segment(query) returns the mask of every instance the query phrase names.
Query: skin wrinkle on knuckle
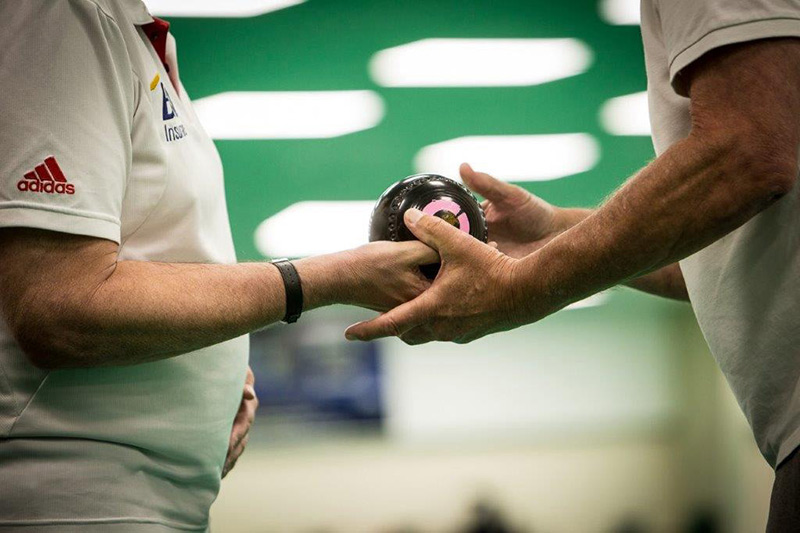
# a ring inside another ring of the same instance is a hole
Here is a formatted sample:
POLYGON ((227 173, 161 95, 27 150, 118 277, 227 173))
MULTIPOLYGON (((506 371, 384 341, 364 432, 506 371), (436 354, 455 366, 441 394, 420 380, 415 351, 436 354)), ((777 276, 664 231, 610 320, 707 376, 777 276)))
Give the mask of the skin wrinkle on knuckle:
POLYGON ((431 216, 426 214, 415 223, 426 230, 431 230, 435 231, 437 224, 442 220, 437 217, 431 216))
POLYGON ((412 281, 414 296, 421 294, 430 287, 430 283, 425 283, 427 282, 419 277, 417 277, 412 281))
POLYGON ((386 315, 384 328, 383 329, 386 333, 392 336, 400 336, 401 332, 398 324, 395 318, 389 315, 386 315))
POLYGON ((445 245, 449 245, 452 241, 451 233, 447 231, 449 225, 444 220, 433 216, 425 216, 420 222, 425 222, 424 228, 429 232, 434 239, 438 237, 445 245))

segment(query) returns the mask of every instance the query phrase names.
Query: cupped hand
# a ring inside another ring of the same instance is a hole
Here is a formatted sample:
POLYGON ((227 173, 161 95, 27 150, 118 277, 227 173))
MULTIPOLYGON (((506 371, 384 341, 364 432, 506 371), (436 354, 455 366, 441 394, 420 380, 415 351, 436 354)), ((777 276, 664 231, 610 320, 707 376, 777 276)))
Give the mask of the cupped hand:
POLYGON ((249 432, 254 421, 255 413, 258 407, 259 403, 255 393, 254 384, 254 375, 251 368, 248 367, 243 393, 239 408, 234 420, 232 431, 230 437, 228 450, 222 474, 223 479, 235 465, 245 448, 249 439, 249 432))
POLYGON ((558 233, 556 225, 556 215, 559 209, 518 186, 503 182, 486 173, 474 171, 469 164, 465 163, 460 166, 460 172, 463 182, 472 190, 485 198, 482 204, 487 220, 490 240, 496 242, 499 250, 510 257, 521 258, 537 250, 558 233))
POLYGON ((412 208, 405 215, 405 223, 418 239, 438 251, 442 262, 440 271, 430 288, 412 300, 371 320, 351 325, 345 333, 349 340, 370 340, 382 337, 397 336, 410 345, 437 340, 465 343, 490 333, 510 329, 522 324, 515 313, 513 280, 516 260, 448 224, 444 220, 424 214, 412 208))
POLYGON ((419 241, 393 242, 384 241, 373 242, 350 251, 350 259, 349 263, 354 284, 348 289, 350 294, 342 296, 341 301, 378 311, 386 311, 413 299, 430 287, 431 283, 420 271, 420 266, 439 262, 439 255, 435 250, 419 241))

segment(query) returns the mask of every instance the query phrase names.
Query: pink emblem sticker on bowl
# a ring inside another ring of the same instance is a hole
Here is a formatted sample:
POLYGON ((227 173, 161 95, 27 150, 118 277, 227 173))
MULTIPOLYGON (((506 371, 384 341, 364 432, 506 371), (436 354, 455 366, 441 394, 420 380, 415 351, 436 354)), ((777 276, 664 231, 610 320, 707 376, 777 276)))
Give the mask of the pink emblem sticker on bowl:
POLYGON ((439 199, 431 202, 422 209, 423 213, 434 216, 441 211, 446 211, 452 213, 458 221, 460 230, 469 233, 470 227, 468 216, 460 205, 450 199, 439 199))

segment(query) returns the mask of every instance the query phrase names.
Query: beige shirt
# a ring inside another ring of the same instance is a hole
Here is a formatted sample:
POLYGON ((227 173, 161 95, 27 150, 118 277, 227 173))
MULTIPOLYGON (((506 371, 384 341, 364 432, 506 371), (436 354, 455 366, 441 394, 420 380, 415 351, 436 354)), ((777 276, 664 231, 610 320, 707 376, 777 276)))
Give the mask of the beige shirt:
MULTIPOLYGON (((153 22, 141 0, 0 0, 0 117, 0 227, 23 226, 108 239, 120 243, 119 259, 170 262, 233 263, 235 258, 226 207, 221 163, 214 145, 198 123, 185 90, 177 80, 173 41, 167 52, 174 84, 141 26, 153 22)), ((248 354, 246 336, 168 360, 129 367, 49 371, 34 368, 0 320, 0 527, 36 524, 43 531, 72 527, 76 530, 123 531, 205 531, 209 508, 217 493, 233 419, 241 398, 248 354)))
MULTIPOLYGON (((761 452, 774 468, 800 444, 800 206, 796 190, 737 230, 683 261, 681 265, 693 307, 704 335, 750 424, 761 452)), ((678 95, 673 88, 681 83, 681 71, 708 51, 725 45, 773 37, 800 37, 800 0, 642 0, 642 31, 646 60, 650 114, 655 148, 659 155, 677 141, 687 137, 691 129, 689 100, 678 95)))

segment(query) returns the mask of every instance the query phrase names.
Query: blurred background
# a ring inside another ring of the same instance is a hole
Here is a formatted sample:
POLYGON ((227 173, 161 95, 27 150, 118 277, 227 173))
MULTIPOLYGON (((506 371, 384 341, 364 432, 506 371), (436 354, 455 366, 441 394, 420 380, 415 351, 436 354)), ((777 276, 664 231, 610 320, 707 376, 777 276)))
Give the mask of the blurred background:
MULTIPOLYGON (((252 360, 261 407, 247 452, 226 480, 211 515, 216 532, 763 532, 773 474, 756 450, 750 431, 706 347, 689 306, 615 288, 533 325, 463 346, 440 344, 408 347, 393 339, 367 344, 344 342, 343 328, 372 314, 345 306, 313 311, 292 327, 276 326, 252 335, 252 360)), ((145 0, 153 13, 169 20, 178 42, 181 76, 203 124, 215 140, 225 166, 229 212, 240 261, 338 251, 365 242, 370 211, 376 198, 390 183, 415 172, 436 172, 457 179, 457 164, 464 160, 562 206, 594 206, 654 156, 649 134, 637 0, 438 0, 401 2, 373 0, 145 0)))

